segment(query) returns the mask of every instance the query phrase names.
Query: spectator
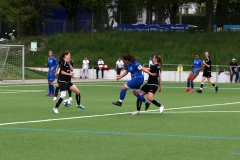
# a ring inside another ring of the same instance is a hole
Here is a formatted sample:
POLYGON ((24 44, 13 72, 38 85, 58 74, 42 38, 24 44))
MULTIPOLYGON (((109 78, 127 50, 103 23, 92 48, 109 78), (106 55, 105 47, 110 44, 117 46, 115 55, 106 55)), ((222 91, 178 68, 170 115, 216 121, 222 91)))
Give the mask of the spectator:
POLYGON ((85 73, 85 77, 86 79, 88 75, 89 61, 87 57, 85 57, 82 63, 82 68, 80 72, 80 78, 82 78, 83 74, 84 71, 85 73))
POLYGON ((104 76, 104 60, 103 62, 102 57, 99 57, 98 63, 98 67, 96 68, 96 72, 97 78, 97 80, 99 76, 98 75, 99 70, 103 71, 102 72, 102 79, 104 76))
POLYGON ((238 72, 237 71, 238 67, 238 63, 237 65, 236 60, 237 59, 233 58, 231 63, 229 64, 230 66, 230 83, 232 83, 234 73, 236 75, 235 82, 236 83, 237 83, 238 77, 238 72))
POLYGON ((118 58, 118 60, 116 62, 116 69, 115 69, 117 73, 117 76, 119 76, 121 72, 121 70, 124 70, 124 64, 122 60, 120 59, 122 58, 118 58))

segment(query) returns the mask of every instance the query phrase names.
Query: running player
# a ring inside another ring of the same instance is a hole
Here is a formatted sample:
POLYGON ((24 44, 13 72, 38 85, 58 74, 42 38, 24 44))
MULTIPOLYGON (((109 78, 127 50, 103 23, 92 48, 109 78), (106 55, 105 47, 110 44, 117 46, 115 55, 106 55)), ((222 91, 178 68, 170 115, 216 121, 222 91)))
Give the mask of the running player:
MULTIPOLYGON (((55 95, 53 99, 53 101, 56 101, 57 99, 58 94, 59 90, 59 86, 58 82, 59 78, 57 81, 57 83, 54 95, 55 95)), ((61 61, 63 60, 59 59, 59 62, 56 70, 55 77, 58 73, 58 71, 61 66, 61 61)), ((72 91, 69 89, 68 88, 69 100, 72 101, 72 91)), ((73 68, 74 64, 73 66, 73 61, 74 60, 70 59, 70 64, 73 68)))
POLYGON ((45 67, 46 65, 49 69, 48 68, 48 73, 47 77, 48 79, 48 83, 49 93, 45 96, 54 96, 54 87, 53 83, 55 80, 55 76, 56 68, 58 64, 57 60, 56 59, 53 55, 53 52, 51 51, 49 51, 48 55, 49 55, 48 59, 48 63, 45 64, 45 67))
POLYGON ((197 58, 193 61, 192 68, 193 68, 191 72, 188 77, 187 82, 187 87, 185 91, 186 92, 194 92, 194 82, 193 82, 195 78, 199 75, 199 73, 202 68, 202 60, 200 60, 200 55, 198 54, 197 53, 195 57, 197 58), (191 90, 190 88, 191 85, 191 90))
MULTIPOLYGON (((151 76, 150 74, 147 82, 144 86, 143 85, 140 91, 140 94, 144 95, 143 96, 147 94, 147 97, 148 101, 149 101, 158 107, 159 107, 159 113, 163 113, 164 107, 164 106, 159 103, 154 97, 155 94, 157 90, 160 92, 162 91, 161 80, 161 74, 163 61, 160 55, 154 55, 152 60, 153 62, 153 66, 152 64, 149 68, 145 68, 152 73, 156 73, 158 75, 156 76, 151 76)), ((135 115, 139 115, 141 114, 140 109, 141 111, 141 107, 142 101, 139 99, 137 99, 137 111, 136 111, 131 114, 135 115)), ((145 108, 146 111, 149 108, 145 108)))
POLYGON ((204 69, 204 71, 202 76, 201 87, 200 85, 200 90, 195 90, 199 93, 203 93, 202 92, 204 85, 205 80, 207 77, 208 83, 212 84, 215 88, 215 92, 218 92, 218 86, 216 84, 215 85, 213 81, 211 81, 211 76, 212 78, 211 73, 211 61, 210 54, 209 52, 205 52, 205 58, 206 58, 203 62, 204 66, 205 64, 204 69))
POLYGON ((53 112, 57 114, 59 114, 58 109, 61 103, 66 96, 66 90, 70 89, 71 90, 76 93, 77 108, 85 109, 85 107, 80 104, 81 97, 80 95, 80 91, 71 81, 71 77, 74 76, 73 68, 70 63, 70 53, 69 51, 65 51, 60 55, 59 59, 61 59, 61 64, 58 81, 61 94, 61 95, 57 101, 57 102, 54 108, 53 107, 53 112))
POLYGON ((116 80, 118 80, 124 77, 130 72, 131 74, 131 80, 130 80, 125 84, 122 87, 122 89, 120 93, 120 98, 117 102, 113 102, 111 103, 117 106, 122 106, 122 102, 124 99, 126 95, 126 91, 130 88, 133 89, 133 94, 137 97, 143 102, 145 103, 146 108, 148 108, 150 104, 150 103, 146 101, 142 94, 139 93, 140 88, 144 80, 144 78, 142 74, 142 70, 143 71, 153 76, 156 76, 156 74, 150 72, 141 66, 139 62, 137 62, 135 57, 129 54, 125 54, 122 58, 125 65, 126 63, 126 69, 121 75, 116 78, 116 80))

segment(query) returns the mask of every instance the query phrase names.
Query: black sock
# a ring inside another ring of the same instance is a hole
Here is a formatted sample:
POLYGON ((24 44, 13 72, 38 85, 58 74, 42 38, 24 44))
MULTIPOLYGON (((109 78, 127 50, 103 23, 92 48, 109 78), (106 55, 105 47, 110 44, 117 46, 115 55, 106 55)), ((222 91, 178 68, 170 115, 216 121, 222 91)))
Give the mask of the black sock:
POLYGON ((72 91, 69 89, 68 91, 69 97, 72 97, 72 91))
POLYGON ((141 109, 142 101, 139 99, 137 99, 136 105, 137 107, 137 111, 140 111, 141 109))
POLYGON ((59 89, 58 85, 55 89, 55 97, 59 96, 58 95, 59 89))
POLYGON ((204 86, 202 83, 200 86, 201 91, 204 86))
POLYGON ((76 94, 76 99, 78 107, 80 104, 81 97, 80 94, 76 94))
POLYGON ((152 103, 158 107, 162 106, 161 105, 156 99, 153 99, 152 103))
POLYGON ((216 86, 213 82, 212 86, 216 87, 216 86))
POLYGON ((63 99, 60 97, 57 101, 56 106, 55 104, 55 108, 58 108, 60 105, 63 99))

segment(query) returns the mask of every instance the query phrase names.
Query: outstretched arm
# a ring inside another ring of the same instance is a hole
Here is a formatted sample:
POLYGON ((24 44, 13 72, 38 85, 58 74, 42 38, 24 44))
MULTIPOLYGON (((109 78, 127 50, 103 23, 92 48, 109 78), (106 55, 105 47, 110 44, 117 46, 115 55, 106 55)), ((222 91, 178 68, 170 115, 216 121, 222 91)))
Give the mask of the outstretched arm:
POLYGON ((152 76, 156 76, 157 74, 156 73, 152 73, 150 72, 150 68, 148 68, 142 67, 141 70, 145 72, 146 73, 147 73, 152 76))
POLYGON ((126 69, 121 75, 116 78, 116 80, 118 80, 124 77, 128 74, 128 71, 126 69))

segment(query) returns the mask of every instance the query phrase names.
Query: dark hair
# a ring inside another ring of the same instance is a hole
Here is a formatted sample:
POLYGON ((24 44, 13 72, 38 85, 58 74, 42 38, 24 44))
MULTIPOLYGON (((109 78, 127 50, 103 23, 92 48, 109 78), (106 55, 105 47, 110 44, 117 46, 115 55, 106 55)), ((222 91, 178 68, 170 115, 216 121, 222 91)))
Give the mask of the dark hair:
POLYGON ((160 62, 160 72, 162 72, 163 59, 162 58, 160 55, 154 55, 154 56, 157 60, 159 64, 160 62))
POLYGON ((122 59, 127 60, 131 62, 137 61, 136 60, 136 59, 133 55, 127 54, 126 54, 122 56, 122 59))
POLYGON ((200 55, 199 54, 195 54, 198 55, 200 58, 200 55))
POLYGON ((66 51, 64 52, 61 54, 60 54, 59 58, 59 62, 61 62, 64 58, 64 57, 70 53, 70 51, 66 51))

